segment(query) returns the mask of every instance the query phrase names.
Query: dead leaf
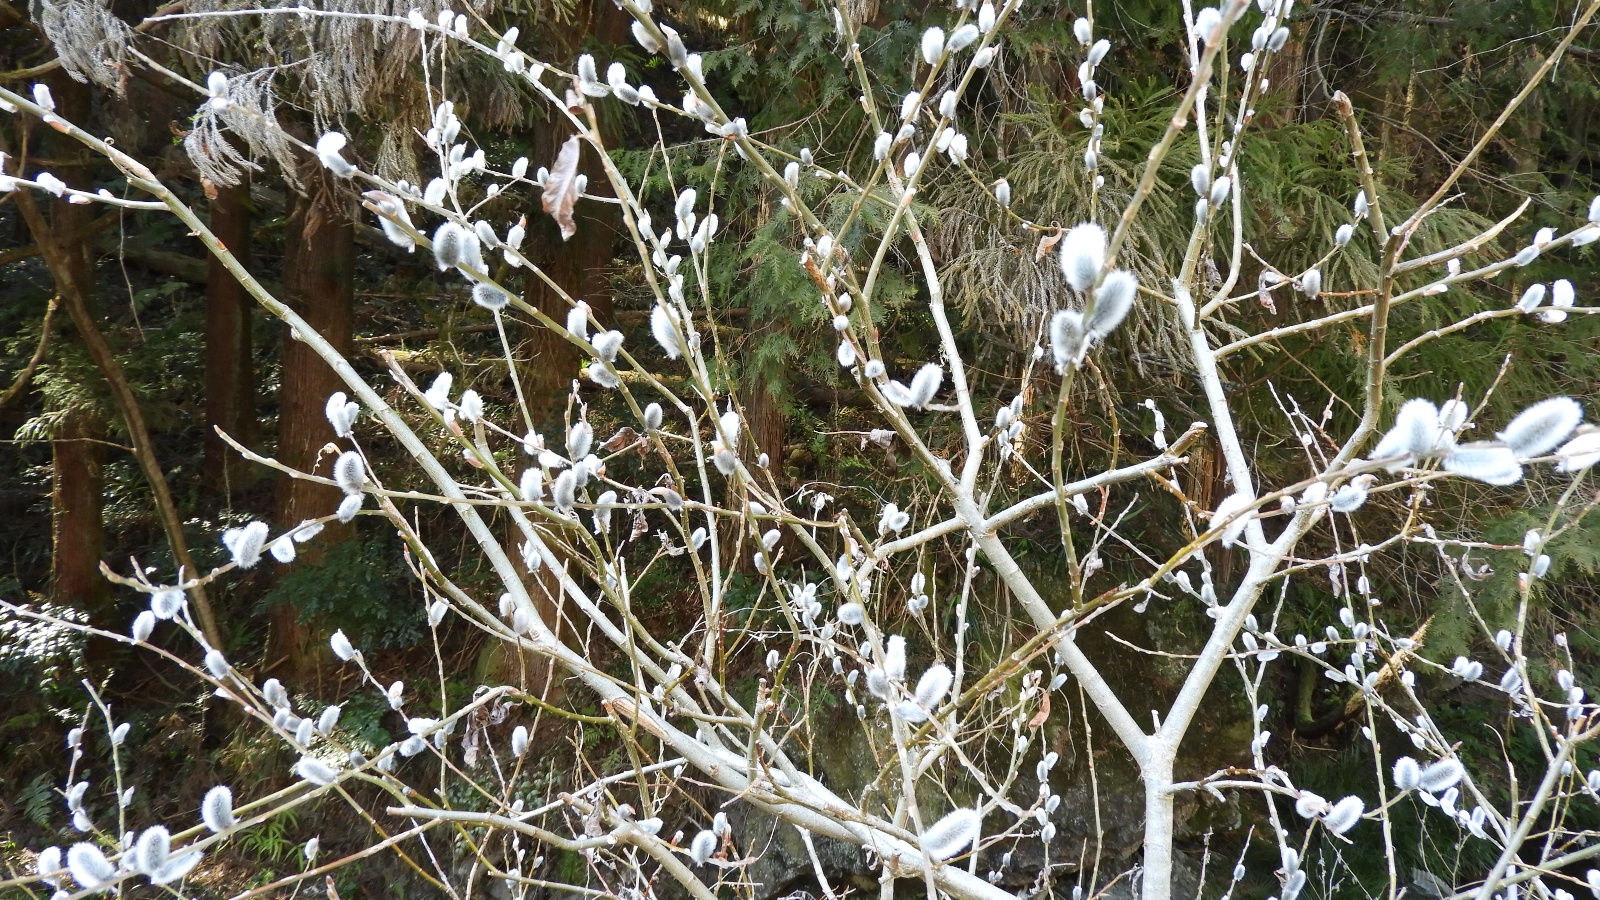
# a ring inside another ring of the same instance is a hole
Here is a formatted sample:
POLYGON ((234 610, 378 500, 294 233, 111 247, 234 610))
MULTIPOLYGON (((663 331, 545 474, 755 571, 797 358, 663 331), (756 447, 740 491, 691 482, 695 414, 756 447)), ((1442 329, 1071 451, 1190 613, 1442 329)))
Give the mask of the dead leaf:
POLYGON ((628 426, 623 426, 610 438, 602 445, 602 449, 614 452, 630 447, 640 439, 638 433, 628 426))
POLYGON ((1054 251, 1057 245, 1064 235, 1063 229, 1057 229, 1053 233, 1049 234, 1042 238, 1036 247, 1035 257, 1035 261, 1042 260, 1054 251))
POLYGON ((1047 692, 1041 695, 1041 702, 1040 707, 1036 713, 1030 720, 1028 724, 1028 729, 1036 729, 1043 725, 1048 719, 1051 709, 1050 695, 1047 692))
POLYGON ((573 217, 574 206, 579 198, 577 187, 578 166, 581 152, 580 137, 573 135, 562 147, 545 181, 542 198, 543 210, 555 219, 559 227, 564 241, 569 239, 577 232, 573 217))

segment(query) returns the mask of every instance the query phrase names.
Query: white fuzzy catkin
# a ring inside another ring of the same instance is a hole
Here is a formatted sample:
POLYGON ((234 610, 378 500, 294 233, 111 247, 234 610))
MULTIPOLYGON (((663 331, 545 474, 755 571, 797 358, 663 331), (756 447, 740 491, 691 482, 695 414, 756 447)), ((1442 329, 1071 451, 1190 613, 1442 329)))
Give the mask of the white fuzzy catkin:
POLYGON ((913 700, 905 700, 893 707, 892 714, 906 722, 914 725, 927 721, 928 717, 927 711, 913 700))
POLYGON ((865 620, 865 609, 860 603, 851 602, 840 606, 837 613, 838 618, 841 623, 850 626, 860 626, 865 620))
POLYGON ((453 375, 447 371, 439 373, 424 394, 424 398, 434 409, 442 410, 448 405, 450 392, 453 385, 453 375))
POLYGON ((1311 299, 1315 299, 1320 295, 1322 288, 1322 275, 1319 269, 1313 268, 1306 271, 1300 278, 1302 292, 1311 299))
POLYGON ((171 845, 170 833, 165 827, 157 825, 147 829, 141 833, 135 842, 132 855, 135 868, 142 873, 147 875, 157 873, 166 866, 170 855, 171 845))
POLYGON ((149 610, 143 610, 136 617, 131 629, 131 635, 136 642, 144 643, 152 634, 156 621, 156 615, 149 610))
POLYGON ((511 750, 513 755, 517 757, 523 756, 527 751, 529 740, 529 731, 526 726, 518 725, 513 732, 511 742, 511 750))
POLYGON ((366 476, 363 460, 359 454, 353 451, 346 451, 337 458, 333 467, 333 479, 346 495, 360 494, 365 486, 366 476))
POLYGON ((229 529, 223 533, 222 542, 230 552, 233 563, 242 569, 252 568, 259 560, 270 528, 265 522, 255 521, 241 527, 229 529))
POLYGON ((95 845, 85 842, 76 844, 67 851, 67 867, 74 880, 82 887, 89 890, 96 889, 115 880, 118 870, 95 845))
POLYGON ((647 431, 655 431, 661 428, 663 417, 663 411, 659 403, 652 402, 644 409, 644 424, 647 431))
POLYGON ((894 635, 889 637, 886 643, 883 665, 885 675, 893 681, 899 682, 904 680, 906 671, 906 645, 905 638, 900 635, 894 635))
POLYGON ((201 862, 202 852, 196 849, 190 849, 169 858, 164 866, 154 872, 149 873, 148 877, 152 884, 159 886, 169 884, 184 878, 201 862))
POLYGON ((496 312, 504 309, 510 303, 510 296, 498 287, 487 283, 478 283, 473 286, 472 293, 472 299, 475 304, 485 309, 496 312))
POLYGON ((342 157, 341 152, 347 143, 346 137, 340 132, 328 132, 319 138, 315 149, 320 162, 334 175, 339 178, 349 178, 356 172, 355 167, 342 157))
POLYGON ((587 303, 580 301, 568 310, 566 318, 566 330, 573 335, 583 340, 587 340, 589 335, 588 326, 589 307, 587 303))
POLYGON ((299 778, 318 786, 327 786, 333 784, 338 778, 337 771, 322 761, 314 757, 305 756, 294 766, 294 772, 299 778))
POLYGON ((230 668, 225 656, 220 650, 212 649, 205 654, 203 661, 208 673, 218 680, 225 678, 229 675, 230 668))
POLYGON ((1414 790, 1419 786, 1421 769, 1416 760, 1410 757, 1400 757, 1393 766, 1393 781, 1397 789, 1404 791, 1414 790))
POLYGON ((653 336, 663 349, 669 359, 677 359, 684 355, 686 348, 680 321, 676 311, 666 306, 658 304, 651 311, 651 330, 653 336))
POLYGON ((1519 459, 1545 456, 1566 440, 1582 421, 1582 406, 1569 397, 1554 397, 1533 405, 1513 419, 1498 436, 1519 459))
POLYGON ((172 588, 156 591, 151 597, 151 610, 158 619, 168 620, 177 615, 186 601, 186 597, 183 590, 172 588))
POLYGON ((953 30, 946 42, 946 46, 949 52, 954 53, 959 52, 977 41, 980 36, 980 27, 970 23, 953 30))
POLYGON ((716 851, 718 846, 717 836, 711 830, 702 830, 695 835, 690 844, 689 853, 691 859, 696 866, 704 865, 716 851))
POLYGON ((580 420, 571 427, 567 437, 568 458, 575 462, 587 456, 592 448, 593 440, 593 428, 587 421, 580 420))
POLYGON ((236 821, 233 811, 233 800, 231 791, 228 787, 218 785, 207 792, 202 801, 201 812, 202 821, 208 829, 214 833, 222 833, 235 825, 236 821))
POLYGON ((572 470, 568 469, 560 473, 551 485, 552 499, 558 511, 570 512, 576 501, 576 478, 572 470))
POLYGON ((930 66, 936 64, 943 51, 945 42, 945 33, 940 27, 931 27, 924 32, 921 41, 921 52, 924 62, 930 66))
POLYGON ((356 656, 357 652, 348 638, 341 630, 337 630, 330 638, 330 647, 337 657, 342 661, 348 662, 356 656))
POLYGON ((1580 433, 1564 444, 1555 453, 1561 460, 1557 467, 1558 471, 1569 473, 1580 472, 1592 467, 1600 460, 1600 430, 1580 433))
POLYGON ((542 470, 535 466, 531 466, 523 470, 519 483, 519 495, 524 502, 537 502, 543 497, 543 475, 542 470))
POLYGON ((881 160, 887 158, 892 146, 893 140, 893 136, 886 132, 880 132, 876 137, 874 143, 874 160, 881 160))
POLYGON ((1330 501, 1330 509, 1335 513, 1348 514, 1355 511, 1365 504, 1369 493, 1364 484, 1353 481, 1340 487, 1334 492, 1330 501))
MULTIPOLYGON (((909 122, 916 114, 920 107, 922 99, 922 93, 913 90, 906 93, 902 99, 900 111, 900 119, 905 122, 909 122)), ((910 136, 909 130, 911 126, 909 124, 901 129, 900 139, 904 139, 910 136)))
POLYGON ((909 524, 910 518, 908 513, 900 510, 896 504, 890 503, 883 506, 878 527, 880 535, 900 532, 909 524))
POLYGON ((601 360, 595 359, 585 370, 589 380, 598 386, 605 389, 615 389, 620 385, 621 381, 615 370, 601 360))
POLYGON ((1130 271, 1116 270, 1107 275, 1095 295, 1095 304, 1085 324, 1087 329, 1097 340, 1111 333, 1123 320, 1132 308, 1137 292, 1137 278, 1130 271))
POLYGON ((474 389, 468 389, 462 394, 458 407, 460 418, 469 423, 476 423, 483 417, 483 402, 481 397, 474 389))
POLYGON ((1222 525, 1221 540, 1224 547, 1232 547, 1243 533, 1252 516, 1246 512, 1254 505, 1256 497, 1247 492, 1237 492, 1220 503, 1212 516, 1212 528, 1222 525))
POLYGON ((613 330, 601 332, 595 336, 592 342, 600 359, 607 363, 613 362, 621 348, 624 341, 623 333, 613 330))
POLYGON ((340 391, 334 393, 330 396, 325 408, 326 415, 334 430, 336 436, 342 438, 350 437, 353 431, 353 425, 359 413, 360 408, 358 404, 348 400, 344 392, 340 391))
POLYGON ((916 701, 924 708, 931 711, 941 703, 953 683, 953 674, 949 668, 940 662, 928 668, 919 680, 915 690, 916 701))
POLYGON ((981 816, 976 810, 963 808, 951 812, 929 827, 921 836, 921 843, 928 855, 936 860, 948 860, 962 853, 978 839, 982 822, 981 816))
POLYGON ((1440 443, 1445 434, 1439 422, 1439 410, 1429 401, 1420 397, 1405 402, 1397 413, 1395 423, 1374 449, 1370 458, 1376 460, 1398 458, 1397 465, 1408 465, 1414 456, 1432 452, 1440 443))
POLYGON ((1456 785, 1463 777, 1464 771, 1460 763, 1451 758, 1445 758, 1432 763, 1421 771, 1418 784, 1421 789, 1433 793, 1442 792, 1456 785))
POLYGON ((1049 327, 1050 342, 1057 370, 1064 371, 1067 366, 1076 364, 1080 358, 1086 334, 1082 313, 1072 310, 1060 310, 1053 315, 1049 327))
POLYGON ((1075 291, 1083 292, 1093 285, 1104 265, 1107 242, 1107 237, 1103 228, 1095 223, 1083 223, 1069 230, 1061 240, 1060 263, 1064 274, 1075 291))
POLYGON ((909 406, 920 409, 931 403, 942 384, 944 374, 941 366, 930 363, 923 366, 914 377, 909 387, 909 406))
POLYGON ((1324 819, 1324 825, 1336 834, 1345 834, 1358 823, 1364 811, 1364 803, 1358 796, 1347 796, 1338 802, 1329 810, 1324 819))
POLYGON ((438 270, 445 271, 462 263, 466 240, 466 233, 455 221, 445 221, 435 232, 432 239, 433 249, 438 270))
POLYGON ((354 494, 346 496, 336 509, 335 516, 340 523, 347 524, 352 521, 360 512, 364 503, 364 494, 354 494))
POLYGON ((1442 464, 1446 472, 1500 487, 1515 484, 1522 479, 1522 464, 1517 463, 1517 455, 1510 448, 1488 442, 1474 442, 1474 444, 1463 444, 1453 449, 1442 464))
POLYGON ((1547 291, 1547 286, 1539 282, 1528 287, 1515 305, 1517 309, 1526 314, 1534 312, 1543 302, 1547 291))
POLYGON ((1228 197, 1231 189, 1231 178, 1225 174, 1215 181, 1209 195, 1209 202, 1211 207, 1221 207, 1228 197))

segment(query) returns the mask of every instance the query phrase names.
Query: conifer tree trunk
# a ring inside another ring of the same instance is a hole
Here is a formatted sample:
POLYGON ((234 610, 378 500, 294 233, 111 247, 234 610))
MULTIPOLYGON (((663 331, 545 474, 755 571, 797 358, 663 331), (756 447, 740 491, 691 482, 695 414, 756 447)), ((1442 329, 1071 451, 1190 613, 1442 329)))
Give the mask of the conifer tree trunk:
POLYGON ((89 409, 69 409, 51 443, 52 457, 52 575, 51 596, 56 603, 88 613, 91 622, 103 623, 109 621, 111 595, 108 583, 97 570, 104 555, 103 490, 104 423, 89 409))
MULTIPOLYGON (((61 426, 52 442, 52 595, 57 602, 89 614, 91 622, 107 623, 112 601, 109 584, 98 571, 106 549, 103 518, 105 423, 97 411, 80 407, 66 410, 61 426)), ((39 247, 53 251, 46 255, 64 305, 71 306, 67 294, 87 290, 91 274, 84 246, 54 239, 79 232, 89 218, 88 207, 57 200, 49 204, 49 218, 28 198, 18 204, 39 247)), ((91 107, 87 88, 60 74, 48 80, 60 111, 74 121, 84 121, 91 107)), ((64 158, 82 161, 84 155, 68 141, 59 139, 45 142, 64 158)), ((63 169, 61 177, 76 188, 88 182, 81 165, 63 169)))
MULTIPOLYGON (((347 192, 319 169, 306 174, 307 196, 295 197, 287 229, 284 275, 286 302, 325 339, 346 355, 352 350, 354 321, 354 204, 347 192)), ((278 422, 277 459, 298 470, 327 472, 333 460, 320 452, 335 437, 324 413, 328 396, 344 387, 336 373, 303 343, 287 330, 282 343, 278 422)), ((298 609, 285 602, 272 611, 272 634, 266 664, 299 680, 313 673, 322 655, 312 652, 310 629, 298 621, 298 609)), ((334 511, 344 496, 337 488, 284 477, 279 478, 276 494, 276 522, 283 527, 334 511)), ((318 553, 353 534, 349 526, 330 525, 316 541, 305 545, 303 563, 316 565, 318 553)))
MULTIPOLYGON (((190 555, 179 516, 138 401, 91 309, 95 291, 90 263, 87 208, 57 198, 48 217, 29 193, 19 192, 13 201, 28 226, 54 280, 58 297, 88 353, 103 377, 128 434, 132 453, 153 495, 155 510, 177 568, 190 578, 199 571, 190 555)), ((75 451, 65 448, 52 498, 72 505, 54 517, 53 552, 62 556, 52 581, 93 601, 100 595, 82 592, 90 579, 99 579, 99 557, 105 546, 99 494, 104 490, 96 459, 76 456, 75 451), (97 497, 93 503, 85 501, 90 491, 97 497)), ((58 110, 75 122, 88 122, 90 110, 88 87, 57 73, 52 86, 58 110)), ((74 144, 62 142, 59 150, 63 180, 80 191, 93 186, 87 168, 87 155, 74 144)), ((194 586, 188 591, 197 619, 212 644, 220 646, 223 639, 203 586, 194 586)), ((98 434, 93 427, 73 428, 73 443, 89 443, 98 434)))
MULTIPOLYGON (((605 269, 611 263, 613 242, 620 220, 614 207, 584 200, 576 206, 577 233, 564 243, 546 216, 533 231, 537 243, 530 258, 571 297, 588 303, 599 321, 609 324, 614 321, 614 304, 609 294, 605 269)), ((579 377, 580 352, 562 337, 537 324, 529 330, 518 355, 523 365, 522 374, 536 424, 561 412, 572 379, 579 377)), ((570 307, 563 297, 531 272, 525 278, 525 300, 557 322, 565 322, 570 307)), ((589 192, 600 195, 609 194, 608 185, 592 148, 584 146, 581 168, 589 177, 589 192)), ((555 149, 568 135, 554 133, 561 125, 550 126, 535 146, 549 146, 546 163, 555 158, 555 149)))
MULTIPOLYGON (((612 260, 613 241, 620 224, 620 212, 613 206, 583 200, 575 209, 576 233, 565 242, 548 216, 536 212, 529 220, 529 239, 523 252, 570 297, 589 303, 597 319, 609 326, 615 322, 613 299, 608 292, 606 270, 612 260)), ((560 336, 537 323, 520 334, 515 358, 533 424, 550 434, 550 427, 564 415, 567 395, 583 361, 578 350, 560 336)), ((491 649, 487 667, 508 683, 517 683, 548 702, 559 703, 564 696, 561 674, 548 659, 499 647, 491 649)), ((574 57, 591 35, 607 45, 627 42, 630 18, 610 1, 592 0, 580 8, 579 20, 585 27, 562 34, 569 39, 563 54, 574 57)), ((560 618, 558 581, 546 568, 523 576, 539 616, 564 640, 567 635, 560 618)), ((560 293, 530 272, 524 277, 524 300, 557 322, 565 322, 570 306, 560 293)), ((553 115, 534 132, 532 147, 534 165, 550 165, 571 133, 568 125, 553 115)), ((611 188, 593 148, 584 145, 579 169, 588 177, 588 193, 609 197, 611 188)), ((513 527, 506 543, 514 559, 520 559, 521 534, 513 527)), ((615 137, 614 129, 602 128, 608 145, 615 137)), ((538 210, 537 196, 530 207, 538 210)))
POLYGON ((767 454, 773 471, 781 476, 787 427, 787 422, 780 400, 788 388, 782 371, 772 371, 781 367, 759 364, 758 357, 761 342, 775 338, 781 327, 769 318, 763 322, 751 322, 752 329, 748 336, 745 352, 748 361, 743 382, 743 398, 747 418, 754 440, 748 454, 749 460, 754 463, 762 453, 767 454))
MULTIPOLYGON (((607 290, 606 270, 612 259, 613 243, 620 224, 620 212, 612 205, 582 200, 575 209, 576 233, 564 242, 548 216, 538 213, 530 224, 529 257, 570 296, 588 303, 601 323, 614 323, 613 301, 607 290)), ((561 337, 535 325, 524 338, 518 356, 535 423, 541 425, 564 409, 564 399, 582 361, 577 350, 561 337)), ((630 18, 608 0, 590 0, 582 20, 587 27, 570 35, 570 55, 575 55, 591 35, 604 45, 627 42, 630 18)), ((553 115, 534 132, 533 165, 549 165, 571 133, 568 124, 553 115)), ((558 322, 565 322, 569 306, 559 294, 530 272, 525 281, 525 300, 558 322)), ((579 169, 588 177, 588 193, 609 197, 611 188, 593 148, 584 145, 579 169)), ((614 129, 602 126, 602 135, 609 146, 615 139, 614 129)))
MULTIPOLYGON (((203 473, 205 483, 230 501, 235 484, 248 476, 255 468, 240 461, 235 453, 215 432, 219 428, 248 447, 255 439, 255 381, 252 350, 251 317, 253 302, 242 286, 215 256, 210 256, 208 269, 205 347, 205 404, 206 420, 203 473)), ((211 201, 211 230, 244 266, 250 263, 251 217, 249 209, 249 181, 239 185, 218 187, 215 199, 211 201)))

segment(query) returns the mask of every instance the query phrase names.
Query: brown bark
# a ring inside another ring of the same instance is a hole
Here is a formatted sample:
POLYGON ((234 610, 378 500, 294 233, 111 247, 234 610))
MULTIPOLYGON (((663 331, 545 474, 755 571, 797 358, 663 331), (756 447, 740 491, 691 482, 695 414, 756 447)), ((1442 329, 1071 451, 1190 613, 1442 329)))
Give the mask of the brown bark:
MULTIPOLYGON (((485 645, 480 670, 486 672, 495 683, 514 685, 551 705, 560 706, 565 700, 563 673, 549 658, 522 649, 519 645, 506 641, 490 641, 485 645)), ((507 525, 506 552, 518 567, 522 582, 540 619, 553 631, 558 640, 565 641, 569 633, 563 620, 562 593, 558 580, 547 565, 529 573, 522 561, 523 532, 513 522, 507 525)), ((551 548, 559 553, 559 549, 551 542, 551 548)))
POLYGON ((102 469, 104 424, 91 410, 69 409, 52 441, 52 577, 51 594, 55 602, 85 612, 93 623, 108 624, 112 604, 109 584, 98 571, 105 549, 102 509, 104 484, 102 469))
MULTIPOLYGON (((157 514, 178 568, 189 578, 199 571, 189 552, 178 513, 137 400, 90 309, 94 290, 87 239, 89 221, 86 208, 58 199, 52 205, 52 214, 48 218, 28 192, 16 192, 14 203, 29 228, 54 279, 60 301, 106 383, 127 431, 135 458, 154 496, 157 514)), ((88 88, 61 75, 52 86, 60 113, 71 122, 88 122, 89 104, 88 88)), ((199 625, 214 646, 221 646, 222 637, 204 588, 198 585, 188 591, 199 625)), ((84 152, 65 144, 58 155, 68 163, 61 167, 66 183, 83 190, 89 186, 84 152)), ((68 547, 71 562, 83 565, 88 555, 68 547)), ((78 584, 84 576, 76 571, 70 580, 78 584)), ((78 496, 79 488, 70 488, 67 496, 78 496)), ((97 559, 93 577, 99 578, 97 559)), ((67 535, 66 541, 78 540, 76 536, 67 535)))
MULTIPOLYGON (((97 410, 81 407, 66 409, 62 423, 52 442, 52 593, 57 602, 85 612, 95 624, 109 625, 112 602, 110 587, 98 570, 106 550, 103 518, 105 423, 97 410)), ((82 307, 88 304, 82 293, 90 283, 90 270, 82 239, 73 240, 87 216, 85 206, 57 201, 51 204, 49 218, 26 192, 17 192, 16 203, 50 269, 58 290, 57 304, 65 304, 69 293, 77 294, 82 307)), ((65 77, 49 79, 60 112, 77 122, 89 111, 88 90, 65 77)), ((59 177, 78 188, 88 183, 81 166, 84 155, 63 139, 46 141, 62 159, 81 163, 65 169, 59 177)))
MULTIPOLYGON (((243 287, 216 256, 208 257, 205 351, 206 383, 205 403, 206 421, 203 471, 205 483, 231 501, 233 485, 256 470, 242 461, 215 432, 219 428, 246 446, 253 445, 256 435, 254 374, 251 332, 252 300, 243 287)), ((211 206, 211 230, 244 266, 250 265, 250 221, 248 182, 232 187, 219 187, 211 206)))
MULTIPOLYGON (((353 345, 354 313, 354 202, 348 191, 318 170, 307 174, 308 196, 296 199, 288 224, 284 266, 285 300, 320 335, 342 353, 349 353, 353 345)), ((277 459, 300 471, 327 470, 332 461, 321 452, 335 437, 325 416, 327 397, 345 387, 333 369, 286 328, 281 353, 282 376, 279 395, 277 459)), ((321 655, 311 652, 312 631, 298 620, 298 610, 287 602, 273 609, 267 667, 283 667, 294 678, 311 675, 321 655)), ((335 510, 344 496, 338 488, 281 476, 276 489, 276 521, 287 527, 307 518, 326 515, 335 510)), ((317 564, 318 551, 350 536, 351 527, 333 525, 314 542, 305 545, 303 564, 317 564)))
MULTIPOLYGON (((612 259, 613 238, 620 220, 614 207, 584 200, 576 208, 577 233, 568 241, 562 242, 554 226, 547 223, 535 231, 536 243, 530 259, 571 298, 589 303, 600 322, 610 324, 614 321, 614 303, 609 294, 606 271, 612 259)), ((524 362, 521 373, 535 422, 542 422, 564 407, 562 400, 579 371, 582 360, 579 350, 557 333, 536 324, 529 328, 518 356, 524 362)), ((565 322, 570 306, 562 295, 530 271, 525 278, 525 300, 557 322, 565 322)), ((606 194, 604 175, 592 149, 585 146, 580 170, 589 175, 590 193, 606 194)))
MULTIPOLYGON (((620 225, 620 211, 613 205, 581 200, 575 208, 576 234, 564 242, 548 216, 537 215, 526 253, 569 297, 589 303, 600 322, 610 325, 615 321, 613 299, 608 292, 607 269, 611 263, 613 242, 620 225)), ((525 361, 520 372, 535 424, 543 424, 564 408, 563 400, 582 363, 580 352, 559 335, 535 324, 524 336, 517 356, 525 361)), ((571 31, 570 55, 575 55, 590 35, 605 45, 627 42, 629 17, 608 0, 590 0, 584 17, 585 33, 571 31)), ((536 165, 553 163, 560 145, 571 135, 569 127, 557 116, 551 116, 533 134, 532 150, 536 165)), ((558 293, 530 272, 525 279, 524 295, 527 302, 559 322, 565 322, 570 304, 558 293)), ((588 177, 588 194, 610 196, 610 187, 595 150, 584 145, 579 170, 588 177)), ((602 141, 613 141, 616 129, 601 123, 602 141)))
POLYGON ((769 457, 768 470, 781 489, 784 467, 787 420, 778 397, 782 387, 775 378, 757 378, 748 380, 744 392, 746 416, 754 439, 749 456, 752 463, 757 461, 762 453, 769 457))

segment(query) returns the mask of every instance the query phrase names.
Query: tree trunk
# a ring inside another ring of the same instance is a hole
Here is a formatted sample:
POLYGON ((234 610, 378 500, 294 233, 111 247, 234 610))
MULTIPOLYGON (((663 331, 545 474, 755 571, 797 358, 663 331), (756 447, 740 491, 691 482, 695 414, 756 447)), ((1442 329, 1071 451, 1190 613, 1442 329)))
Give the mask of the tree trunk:
MULTIPOLYGON (((67 409, 52 442, 52 594, 56 602, 87 613, 92 623, 110 627, 112 600, 110 585, 98 571, 106 550, 103 518, 105 423, 98 411, 81 407, 67 409)), ((20 211, 34 211, 27 223, 38 247, 58 251, 44 256, 51 263, 59 295, 72 289, 70 282, 85 286, 90 283, 90 270, 82 243, 54 242, 53 234, 70 235, 87 220, 88 207, 58 200, 50 204, 49 222, 33 203, 18 203, 20 211)), ((79 123, 89 111, 88 89, 65 77, 54 77, 49 83, 62 114, 79 123)), ((53 154, 80 163, 59 173, 76 188, 89 182, 82 167, 83 153, 69 141, 51 135, 53 154)))
MULTIPOLYGON (((782 489, 787 421, 780 399, 786 392, 785 380, 780 373, 768 371, 763 367, 752 365, 746 371, 742 393, 747 420, 754 440, 746 455, 749 462, 755 463, 763 452, 769 457, 769 470, 782 489)), ((747 353, 753 356, 755 348, 775 329, 764 325, 749 337, 751 345, 747 353)))
MULTIPOLYGON (((234 483, 248 480, 255 467, 242 463, 215 431, 220 429, 247 446, 254 444, 256 428, 251 313, 254 303, 236 279, 215 256, 208 257, 205 351, 206 383, 205 403, 206 421, 203 474, 205 483, 220 494, 230 506, 234 483)), ((219 187, 211 206, 211 230, 244 266, 249 264, 251 218, 249 208, 249 187, 247 182, 231 187, 219 187)))
MULTIPOLYGON (((133 454, 153 494, 158 518, 177 567, 187 579, 199 573, 190 555, 179 516, 137 400, 91 310, 94 287, 90 265, 88 216, 84 207, 57 199, 48 218, 28 192, 18 192, 13 201, 32 233, 56 285, 58 298, 72 321, 86 349, 104 379, 128 433, 133 454)), ((59 111, 72 122, 87 123, 90 111, 87 87, 58 74, 53 85, 59 111)), ((91 187, 85 152, 73 145, 59 148, 64 181, 82 191, 91 187)), ((188 590, 199 625, 214 646, 220 646, 223 640, 203 585, 188 590)), ((68 534, 64 539, 72 566, 90 565, 87 555, 72 545, 79 538, 68 534)), ((102 536, 85 538, 103 551, 103 527, 98 500, 93 508, 93 523, 84 523, 102 536)), ((68 484, 64 497, 80 499, 84 488, 68 484)), ((82 477, 83 466, 73 462, 66 471, 74 477, 82 477)), ((80 584, 87 574, 74 570, 68 583, 80 584)), ((98 559, 94 559, 92 573, 98 579, 98 559)))
MULTIPOLYGON (((524 650, 513 642, 495 640, 486 643, 478 666, 494 683, 514 685, 553 706, 560 706, 565 702, 564 671, 548 657, 524 650)), ((568 631, 563 620, 563 595, 558 579, 548 566, 541 565, 535 572, 528 572, 523 561, 522 548, 525 540, 522 530, 514 523, 507 523, 506 554, 517 563, 522 582, 540 619, 558 639, 565 641, 568 631)), ((551 541, 551 549, 559 553, 557 545, 551 541)))
MULTIPOLYGON (((585 200, 576 206, 577 233, 564 243, 548 218, 534 231, 533 250, 529 258, 571 298, 587 302, 600 322, 610 325, 614 322, 614 303, 608 291, 606 270, 612 259, 613 240, 621 216, 613 207, 585 200)), ((525 363, 520 370, 534 422, 542 424, 563 409, 563 400, 583 361, 579 350, 558 334, 536 323, 527 332, 517 356, 525 363)), ((525 278, 525 300, 558 323, 565 323, 570 306, 564 297, 531 271, 525 278)), ((598 195, 609 194, 608 185, 592 148, 584 147, 581 170, 589 176, 589 191, 598 195)), ((536 145, 544 144, 559 145, 559 141, 535 141, 536 145)), ((554 160, 553 148, 548 158, 554 160)))
POLYGON ((106 548, 102 518, 104 485, 102 468, 104 424, 90 409, 69 409, 52 441, 52 599, 57 603, 86 613, 93 624, 110 625, 111 599, 109 584, 98 571, 106 548))
MULTIPOLYGON (((285 300, 316 332, 344 354, 353 347, 354 309, 354 231, 352 198, 320 169, 307 173, 308 197, 297 197, 288 224, 284 268, 285 300)), ((279 397, 277 459, 294 469, 327 473, 332 460, 323 458, 322 449, 335 438, 325 415, 326 399, 345 385, 333 370, 286 328, 281 351, 282 376, 279 397)), ((311 652, 312 631, 299 621, 298 608, 285 602, 273 609, 267 668, 279 668, 298 681, 314 673, 321 655, 311 652)), ((335 511, 344 496, 338 488, 281 476, 276 489, 276 520, 282 528, 335 511)), ((315 542, 305 545, 301 564, 315 565, 322 550, 354 533, 349 526, 330 525, 315 542)))
MULTIPOLYGON (((572 298, 589 303, 600 323, 614 324, 614 301, 608 292, 607 269, 612 259, 613 243, 621 221, 620 211, 613 205, 582 200, 575 209, 576 233, 564 242, 549 217, 538 212, 530 230, 528 257, 572 298)), ((564 407, 563 399, 582 362, 579 352, 562 337, 536 324, 524 336, 517 356, 525 362, 520 371, 534 423, 544 426, 564 407)), ((630 18, 611 3, 598 0, 589 4, 585 33, 574 33, 570 52, 575 54, 591 35, 602 44, 627 43, 630 18)), ((535 129, 532 145, 534 165, 549 165, 571 133, 564 120, 552 115, 543 126, 535 129)), ((532 272, 525 279, 525 300, 557 322, 565 322, 570 304, 532 272)), ((611 196, 611 188, 594 149, 584 145, 579 170, 588 177, 588 192, 597 196, 611 196)), ((615 128, 602 125, 602 137, 609 143, 615 136, 615 128)))

